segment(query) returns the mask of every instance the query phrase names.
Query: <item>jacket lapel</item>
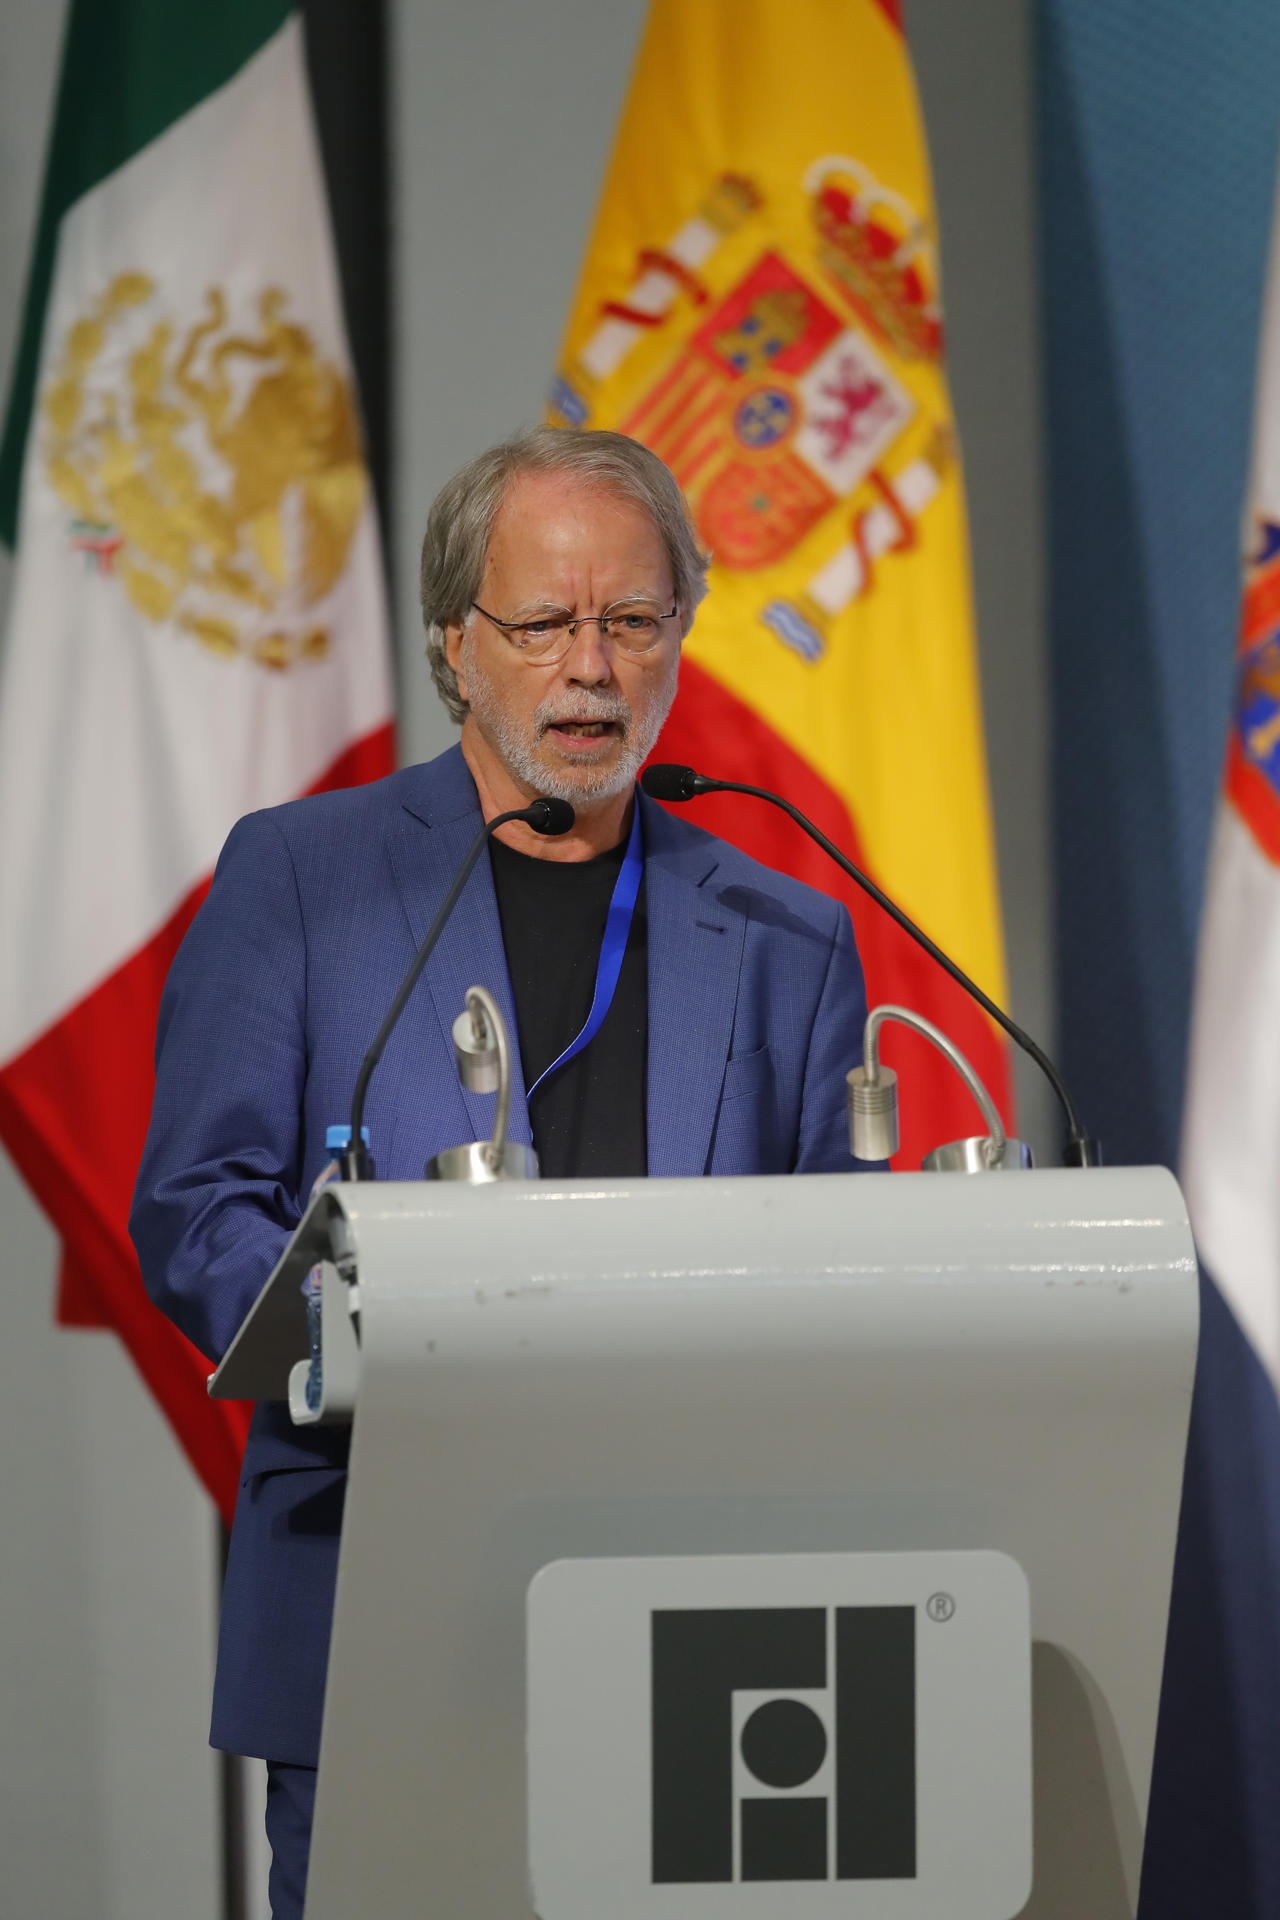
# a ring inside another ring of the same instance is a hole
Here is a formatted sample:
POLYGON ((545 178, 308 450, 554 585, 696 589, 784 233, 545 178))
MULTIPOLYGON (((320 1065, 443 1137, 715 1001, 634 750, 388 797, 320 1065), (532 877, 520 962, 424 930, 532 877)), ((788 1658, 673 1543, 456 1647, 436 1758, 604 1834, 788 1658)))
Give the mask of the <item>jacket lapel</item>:
MULTIPOLYGON (((430 1000, 451 1071, 454 1063, 452 1027, 471 985, 484 985, 492 995, 506 1024, 512 1055, 511 1139, 528 1144, 531 1138, 513 999, 488 857, 482 853, 467 882, 404 1016, 408 1020, 419 995, 430 1000)), ((422 779, 415 785, 391 834, 388 851, 416 949, 420 944, 483 822, 474 788, 459 747, 421 768, 422 779)), ((488 1139, 494 1125, 494 1096, 466 1091, 455 1081, 472 1139, 488 1139)))
POLYGON ((642 799, 646 854, 645 882, 648 923, 648 1035, 647 1141, 650 1176, 702 1175, 705 1171, 731 1042, 745 932, 744 916, 722 905, 707 883, 719 863, 714 842, 700 834, 692 835, 652 802, 642 799))

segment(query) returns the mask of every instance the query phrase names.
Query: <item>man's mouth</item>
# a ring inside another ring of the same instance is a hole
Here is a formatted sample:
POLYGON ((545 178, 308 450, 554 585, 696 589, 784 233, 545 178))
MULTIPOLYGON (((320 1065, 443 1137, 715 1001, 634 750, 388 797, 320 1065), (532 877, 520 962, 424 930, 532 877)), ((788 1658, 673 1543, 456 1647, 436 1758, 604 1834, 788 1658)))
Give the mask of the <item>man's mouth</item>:
POLYGON ((546 731, 563 743, 584 743, 618 735, 622 728, 617 720, 586 720, 564 719, 553 721, 547 726, 546 731))

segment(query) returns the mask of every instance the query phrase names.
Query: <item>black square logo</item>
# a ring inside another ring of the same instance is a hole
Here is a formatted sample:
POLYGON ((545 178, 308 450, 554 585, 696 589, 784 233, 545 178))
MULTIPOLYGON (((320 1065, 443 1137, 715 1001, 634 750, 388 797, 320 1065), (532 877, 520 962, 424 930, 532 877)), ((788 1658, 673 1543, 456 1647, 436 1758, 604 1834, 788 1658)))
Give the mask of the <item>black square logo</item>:
POLYGON ((655 1884, 755 1881, 914 1879, 917 1871, 915 1608, 909 1606, 665 1610, 652 1613, 652 1879, 655 1884), (734 1695, 764 1694, 735 1731, 734 1695), (820 1774, 827 1783, 819 1793, 812 1786, 820 1774))

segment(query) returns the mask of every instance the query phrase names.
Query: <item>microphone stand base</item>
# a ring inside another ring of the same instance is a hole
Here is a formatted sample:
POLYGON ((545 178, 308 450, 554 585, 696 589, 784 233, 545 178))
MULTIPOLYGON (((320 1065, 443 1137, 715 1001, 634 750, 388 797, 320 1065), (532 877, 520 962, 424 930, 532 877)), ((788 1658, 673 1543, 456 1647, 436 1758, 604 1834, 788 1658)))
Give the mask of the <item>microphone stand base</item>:
POLYGON ((977 1173, 999 1171, 1030 1170, 1034 1164, 1031 1149, 1022 1141, 1011 1137, 1006 1139, 1003 1157, 993 1161, 990 1157, 991 1141, 988 1136, 974 1136, 945 1143, 927 1154, 922 1161, 922 1171, 977 1173))
POLYGON ((495 1165, 492 1144, 486 1141, 465 1144, 441 1152, 428 1161, 423 1173, 425 1179, 460 1181, 469 1184, 489 1184, 501 1180, 539 1178, 539 1166, 536 1153, 530 1145, 507 1141, 495 1165))

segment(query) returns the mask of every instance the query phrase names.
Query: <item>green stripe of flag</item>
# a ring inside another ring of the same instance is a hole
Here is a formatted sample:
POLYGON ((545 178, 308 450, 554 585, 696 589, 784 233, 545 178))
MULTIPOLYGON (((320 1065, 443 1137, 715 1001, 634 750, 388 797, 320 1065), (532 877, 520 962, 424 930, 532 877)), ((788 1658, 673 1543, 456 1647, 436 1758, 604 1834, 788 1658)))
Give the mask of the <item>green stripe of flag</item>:
POLYGON ((293 9, 291 0, 203 0, 189 7, 170 0, 72 0, 40 211, 0 455, 0 540, 14 546, 22 470, 60 224, 67 211, 86 193, 232 77, 280 27, 293 9))

